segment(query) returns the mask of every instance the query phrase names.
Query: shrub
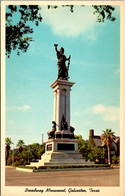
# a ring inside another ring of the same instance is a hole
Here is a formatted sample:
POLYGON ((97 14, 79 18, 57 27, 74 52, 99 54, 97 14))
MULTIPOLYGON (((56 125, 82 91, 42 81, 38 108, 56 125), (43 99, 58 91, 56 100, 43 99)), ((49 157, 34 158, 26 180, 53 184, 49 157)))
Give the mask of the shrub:
POLYGON ((13 163, 13 166, 18 167, 16 166, 20 165, 20 161, 17 161, 13 163))
POLYGON ((119 162, 119 157, 118 157, 115 155, 113 155, 111 159, 112 160, 112 164, 118 164, 119 162))
POLYGON ((9 157, 7 161, 7 165, 12 165, 12 157, 9 157))

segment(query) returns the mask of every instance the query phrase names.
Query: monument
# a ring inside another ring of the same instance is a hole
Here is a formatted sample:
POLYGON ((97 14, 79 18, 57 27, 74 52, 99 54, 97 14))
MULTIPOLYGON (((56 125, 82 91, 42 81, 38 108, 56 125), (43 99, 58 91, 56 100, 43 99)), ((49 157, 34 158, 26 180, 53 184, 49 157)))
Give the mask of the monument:
MULTIPOLYGON (((68 74, 71 56, 70 55, 68 59, 64 54, 64 48, 61 48, 59 52, 57 48, 59 46, 56 44, 54 45, 57 56, 58 62, 57 60, 58 72, 58 78, 49 86, 53 89, 54 97, 54 109, 52 125, 52 130, 47 132, 48 136, 48 141, 44 142, 45 144, 45 153, 41 156, 41 160, 38 161, 40 162, 34 163, 30 163, 30 166, 40 167, 41 166, 50 166, 81 165, 85 165, 86 163, 83 159, 81 154, 78 151, 78 140, 75 139, 74 134, 75 128, 70 125, 70 94, 72 86, 76 83, 68 81, 69 77, 69 74, 68 74), (68 65, 66 65, 66 61, 68 61, 68 65)), ((89 163, 92 164, 94 163, 89 163)))

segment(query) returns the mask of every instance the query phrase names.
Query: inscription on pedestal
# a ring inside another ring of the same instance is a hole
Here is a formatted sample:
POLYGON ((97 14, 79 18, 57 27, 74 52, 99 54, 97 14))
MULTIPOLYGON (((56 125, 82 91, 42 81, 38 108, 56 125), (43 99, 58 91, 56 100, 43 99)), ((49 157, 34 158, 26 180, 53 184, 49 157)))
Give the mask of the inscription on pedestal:
POLYGON ((52 149, 52 144, 48 144, 47 147, 47 151, 51 151, 52 149))
POLYGON ((57 150, 61 150, 74 151, 75 149, 75 145, 73 144, 64 144, 58 143, 57 146, 57 150))

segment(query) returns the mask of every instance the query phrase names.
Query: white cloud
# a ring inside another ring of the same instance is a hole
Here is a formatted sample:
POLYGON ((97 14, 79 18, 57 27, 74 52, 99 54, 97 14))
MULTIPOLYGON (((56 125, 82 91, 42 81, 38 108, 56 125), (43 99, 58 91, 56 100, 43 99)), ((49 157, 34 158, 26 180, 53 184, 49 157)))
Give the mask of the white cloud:
POLYGON ((17 110, 22 111, 26 111, 31 109, 31 106, 27 105, 22 106, 18 107, 17 106, 17 110))
POLYGON ((96 114, 101 114, 104 121, 112 121, 119 120, 120 116, 120 108, 118 107, 109 106, 105 106, 102 104, 99 104, 95 105, 92 109, 93 113, 96 114))
POLYGON ((51 26, 52 30, 55 34, 60 36, 71 37, 75 38, 80 35, 84 35, 87 39, 96 40, 97 38, 98 33, 94 31, 96 25, 97 27, 98 23, 96 22, 97 16, 93 14, 93 10, 92 6, 87 6, 83 7, 79 6, 75 6, 73 14, 72 12, 71 14, 70 9, 66 7, 64 8, 60 6, 59 5, 58 9, 47 9, 47 7, 41 8, 41 11, 40 11, 43 18, 43 23, 51 26))
POLYGON ((12 106, 5 108, 9 111, 27 111, 31 109, 31 106, 29 105, 25 105, 21 106, 12 106))
POLYGON ((97 104, 99 105, 95 105, 92 109, 93 113, 98 114, 106 112, 105 111, 105 107, 101 104, 97 104))

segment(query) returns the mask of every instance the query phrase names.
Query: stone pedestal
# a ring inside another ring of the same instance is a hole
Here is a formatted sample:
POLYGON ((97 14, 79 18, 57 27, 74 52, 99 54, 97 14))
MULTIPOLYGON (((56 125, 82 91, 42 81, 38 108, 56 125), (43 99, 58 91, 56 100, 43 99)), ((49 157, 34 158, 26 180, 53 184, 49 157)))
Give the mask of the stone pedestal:
POLYGON ((45 152, 62 152, 73 153, 77 153, 78 151, 78 140, 70 139, 51 139, 53 140, 49 140, 45 142, 45 152))
POLYGON ((41 166, 71 166, 82 165, 95 164, 92 162, 87 162, 84 160, 83 160, 82 156, 78 151, 78 140, 70 139, 53 139, 45 142, 45 153, 41 156, 41 160, 38 161, 40 162, 34 163, 33 162, 29 165, 39 168, 41 166))

